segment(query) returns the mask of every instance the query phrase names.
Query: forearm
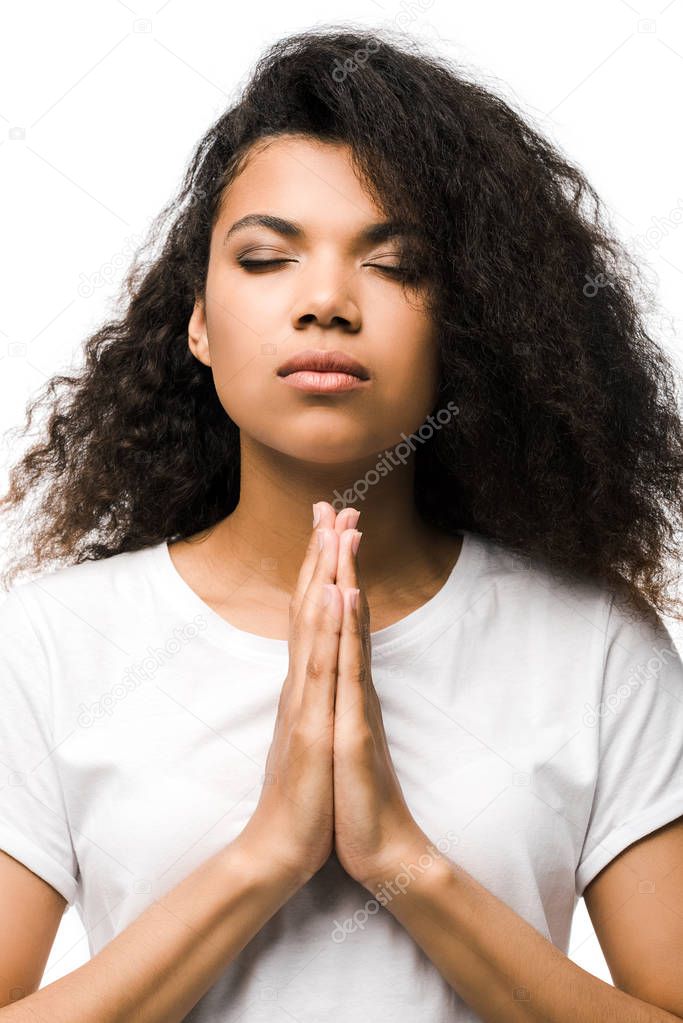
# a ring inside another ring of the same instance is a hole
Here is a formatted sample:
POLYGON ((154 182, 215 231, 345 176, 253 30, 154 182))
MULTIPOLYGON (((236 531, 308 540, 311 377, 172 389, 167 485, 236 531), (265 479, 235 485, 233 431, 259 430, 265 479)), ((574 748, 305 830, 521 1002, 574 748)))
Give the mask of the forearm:
MULTIPOLYGON (((394 882, 401 870, 367 881, 365 887, 378 894, 388 910, 402 924, 455 991, 487 1023, 591 1023, 613 1020, 622 1023, 680 1023, 680 1018, 617 989, 579 967, 531 925, 459 867, 442 857, 423 870, 412 868, 401 892, 394 882), (395 895, 387 896, 387 881, 395 895)), ((417 865, 422 848, 411 857, 400 857, 406 865, 417 865)))
POLYGON ((165 895, 153 903, 85 965, 23 999, 0 1010, 0 1023, 179 1023, 249 941, 304 882, 251 864, 247 849, 234 842, 202 864, 165 895))

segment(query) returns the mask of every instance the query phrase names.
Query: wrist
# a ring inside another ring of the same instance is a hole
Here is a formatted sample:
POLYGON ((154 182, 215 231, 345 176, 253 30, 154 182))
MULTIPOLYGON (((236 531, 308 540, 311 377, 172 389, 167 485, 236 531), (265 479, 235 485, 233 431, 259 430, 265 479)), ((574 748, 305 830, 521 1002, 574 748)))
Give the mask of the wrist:
POLYGON ((255 843, 244 830, 226 848, 236 867, 248 881, 255 885, 264 885, 282 888, 292 895, 309 880, 309 876, 296 861, 279 855, 277 850, 262 842, 255 843))
POLYGON ((381 862, 374 865, 360 882, 368 891, 374 893, 379 890, 399 898, 405 896, 409 889, 414 891, 426 889, 433 885, 439 886, 452 874, 453 866, 423 832, 420 835, 387 851, 381 862))

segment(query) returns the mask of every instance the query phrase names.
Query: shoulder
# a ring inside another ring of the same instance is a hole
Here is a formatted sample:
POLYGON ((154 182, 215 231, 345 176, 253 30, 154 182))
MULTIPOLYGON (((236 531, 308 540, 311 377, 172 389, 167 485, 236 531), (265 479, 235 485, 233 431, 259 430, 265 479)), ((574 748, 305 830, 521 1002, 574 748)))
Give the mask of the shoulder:
POLYGON ((149 591, 153 560, 158 551, 158 545, 131 552, 125 552, 106 558, 89 560, 61 567, 38 575, 30 580, 15 583, 4 596, 0 605, 0 619, 5 622, 26 619, 36 632, 45 627, 70 630, 78 623, 95 623, 110 612, 113 607, 132 607, 149 591))
POLYGON ((604 637, 615 592, 605 583, 555 571, 542 560, 517 552, 505 544, 479 533, 468 533, 466 539, 469 554, 480 592, 495 604, 499 614, 505 612, 516 618, 522 618, 562 629, 581 629, 598 630, 604 637))
POLYGON ((550 663, 552 659, 590 671, 596 685, 609 693, 618 688, 624 693, 626 685, 640 689, 646 678, 656 680, 658 685, 649 687, 641 703, 656 699, 656 689, 668 690, 671 698, 679 701, 679 708, 671 707, 678 714, 683 706, 683 661, 666 620, 643 598, 631 596, 625 585, 610 586, 605 583, 554 572, 541 562, 518 554, 487 538, 476 536, 480 564, 481 591, 488 597, 493 617, 498 619, 505 634, 502 638, 520 652, 533 651, 550 663))

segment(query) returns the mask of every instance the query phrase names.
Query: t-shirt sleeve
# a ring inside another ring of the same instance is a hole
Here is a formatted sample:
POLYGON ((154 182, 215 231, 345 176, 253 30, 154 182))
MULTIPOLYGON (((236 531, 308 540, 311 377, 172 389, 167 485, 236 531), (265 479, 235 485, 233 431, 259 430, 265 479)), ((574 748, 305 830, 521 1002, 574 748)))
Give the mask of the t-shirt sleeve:
POLYGON ((632 843, 683 815, 683 662, 661 617, 651 608, 636 611, 613 594, 610 602, 606 628, 601 699, 597 706, 589 709, 583 720, 598 730, 598 771, 591 813, 575 877, 577 895, 581 896, 586 886, 607 864, 632 843))
POLYGON ((72 842, 57 765, 51 723, 51 691, 46 656, 16 585, 0 605, 0 848, 41 877, 63 895, 69 905, 75 901, 78 884, 78 865, 72 842))

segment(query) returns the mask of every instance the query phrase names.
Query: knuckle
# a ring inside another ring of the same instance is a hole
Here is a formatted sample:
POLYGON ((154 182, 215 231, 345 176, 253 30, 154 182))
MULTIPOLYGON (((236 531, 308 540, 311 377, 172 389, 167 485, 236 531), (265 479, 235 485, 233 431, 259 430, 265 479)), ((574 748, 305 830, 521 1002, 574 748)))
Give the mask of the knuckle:
POLYGON ((315 682, 322 681, 328 677, 330 673, 330 669, 322 658, 315 653, 311 653, 308 658, 306 664, 306 678, 315 682))
POLYGON ((375 742, 371 730, 364 728, 355 730, 349 741, 349 746, 352 752, 358 756, 368 757, 375 753, 375 742))
POLYGON ((293 723, 292 727, 289 734, 289 746, 292 753, 296 756, 300 755, 306 751, 315 741, 315 736, 310 726, 305 719, 300 719, 293 723))
POLYGON ((302 746, 305 742, 307 738, 307 729, 304 723, 299 718, 293 722, 289 732, 290 745, 297 747, 302 746))

